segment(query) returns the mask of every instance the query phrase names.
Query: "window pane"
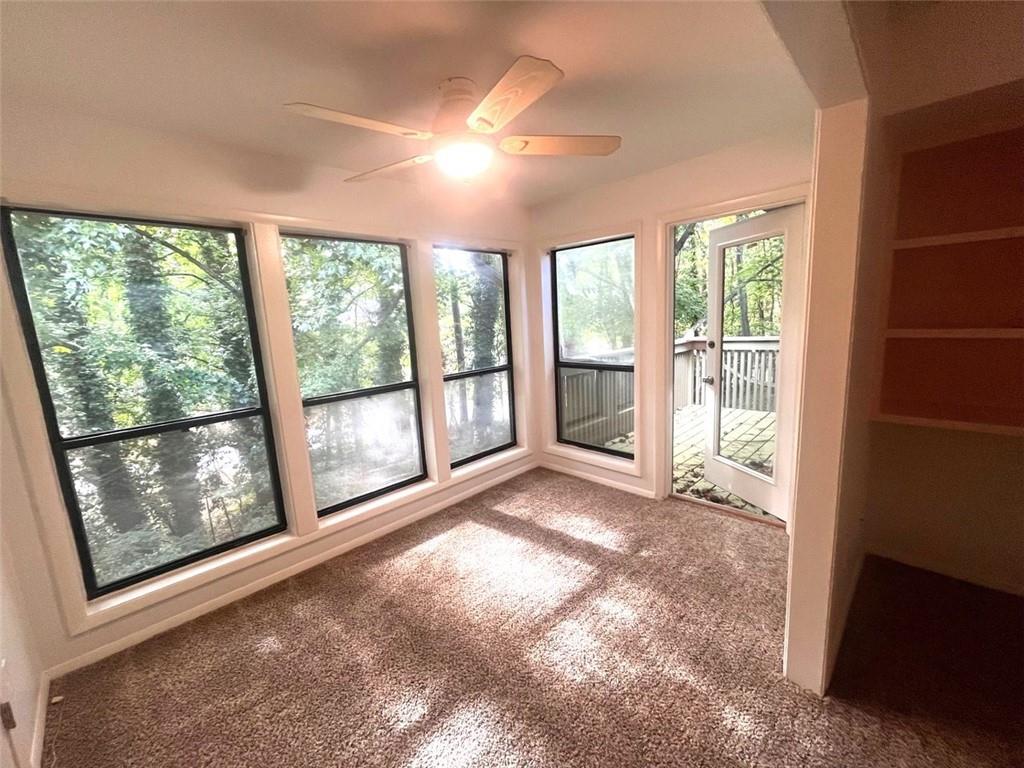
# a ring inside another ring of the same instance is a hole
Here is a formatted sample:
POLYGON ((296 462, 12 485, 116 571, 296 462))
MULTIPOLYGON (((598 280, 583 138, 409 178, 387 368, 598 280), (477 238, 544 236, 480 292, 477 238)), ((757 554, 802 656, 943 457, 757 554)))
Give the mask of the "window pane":
POLYGON ((399 245, 320 238, 290 236, 282 238, 282 255, 285 263, 295 345, 302 394, 304 398, 349 391, 410 380, 412 375, 402 257, 399 245))
POLYGON ((510 417, 511 412, 507 371, 495 373, 458 379, 445 383, 446 409, 452 463, 509 444, 512 440, 510 417))
POLYGON ((448 374, 497 366, 507 362, 505 315, 504 262, 501 254, 476 252, 447 248, 434 248, 434 259, 438 306, 438 316, 444 364, 444 373, 448 374))
POLYGON ((633 455, 634 427, 634 374, 631 372, 559 368, 561 401, 560 406, 559 437, 562 439, 633 455))
POLYGON ((555 254, 559 353, 562 361, 593 361, 618 364, 633 364, 634 358, 634 238, 558 250, 555 254))
POLYGON ((65 437, 179 419, 259 404, 235 237, 230 232, 80 218, 41 213, 11 212, 12 227, 59 426, 65 437))
POLYGON ((778 235, 725 249, 723 263, 721 380, 720 395, 715 404, 719 409, 718 455, 769 477, 773 476, 774 468, 776 413, 775 399, 777 363, 780 346, 782 299, 782 263, 784 255, 784 236, 778 235))
POLYGON ((323 509, 423 474, 414 391, 409 388, 375 395, 348 399, 322 405, 310 406, 305 409, 307 440, 309 444, 317 507, 323 509))
POLYGON ((67 451, 98 587, 279 525, 261 417, 250 417, 67 451))

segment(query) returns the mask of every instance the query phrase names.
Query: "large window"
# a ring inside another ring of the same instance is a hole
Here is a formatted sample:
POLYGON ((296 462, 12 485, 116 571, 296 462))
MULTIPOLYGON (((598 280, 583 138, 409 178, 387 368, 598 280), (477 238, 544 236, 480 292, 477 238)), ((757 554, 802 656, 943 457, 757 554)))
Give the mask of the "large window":
POLYGON ((434 251, 440 333, 443 357, 446 411, 452 467, 458 466, 510 447, 516 442, 514 421, 512 367, 508 312, 507 257, 504 253, 471 251, 437 246, 434 251))
POLYGON ((285 528, 242 234, 235 230, 5 208, 1 213, 4 250, 78 550, 88 597, 94 597, 285 528))
POLYGON ((318 512, 324 515, 424 478, 425 470, 406 262, 404 247, 398 244, 290 234, 281 238, 290 304, 293 332, 318 512))
POLYGON ((561 442, 630 458, 634 453, 634 238, 630 236, 611 240, 558 249, 551 252, 554 326, 555 330, 557 439, 561 442))

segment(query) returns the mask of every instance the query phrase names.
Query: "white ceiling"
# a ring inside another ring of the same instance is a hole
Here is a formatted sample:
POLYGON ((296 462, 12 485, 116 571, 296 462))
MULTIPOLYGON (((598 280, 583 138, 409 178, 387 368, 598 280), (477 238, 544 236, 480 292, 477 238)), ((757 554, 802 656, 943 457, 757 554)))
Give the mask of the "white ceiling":
MULTIPOLYGON (((483 93, 521 53, 550 58, 566 72, 564 81, 505 129, 517 133, 609 133, 623 135, 623 148, 610 158, 506 158, 476 185, 498 185, 526 205, 670 164, 771 133, 798 131, 810 138, 814 102, 757 3, 82 3, 4 3, 2 10, 2 95, 8 120, 13 104, 84 112, 140 126, 204 137, 254 150, 359 172, 418 153, 420 143, 295 116, 279 108, 285 101, 306 101, 428 129, 437 106, 436 83, 456 74, 474 79, 483 93)), ((432 168, 417 169, 411 183, 431 184, 432 168)))

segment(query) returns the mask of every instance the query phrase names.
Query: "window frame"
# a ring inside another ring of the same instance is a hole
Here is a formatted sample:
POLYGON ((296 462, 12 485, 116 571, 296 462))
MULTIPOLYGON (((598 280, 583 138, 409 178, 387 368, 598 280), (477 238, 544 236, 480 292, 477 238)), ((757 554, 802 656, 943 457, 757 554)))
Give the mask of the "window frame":
POLYGON ((200 224, 150 217, 122 216, 4 204, 0 208, 0 234, 18 322, 27 350, 67 516, 75 546, 87 602, 288 530, 289 525, 286 513, 263 356, 244 229, 240 227, 200 224), (256 406, 125 428, 107 430, 69 438, 62 436, 47 376, 13 229, 12 213, 32 213, 64 218, 140 224, 225 233, 235 239, 241 287, 259 402, 256 406), (258 416, 262 423, 272 494, 278 521, 275 525, 103 584, 98 584, 67 451, 105 443, 125 441, 200 426, 258 416))
MULTIPOLYGON (((433 259, 433 251, 437 249, 450 249, 482 254, 499 256, 502 264, 502 280, 506 360, 504 364, 477 369, 470 369, 448 374, 443 373, 443 360, 442 364, 442 390, 448 382, 468 378, 478 378, 485 375, 504 372, 507 374, 508 386, 510 437, 508 442, 450 462, 449 466, 453 470, 481 459, 516 447, 518 443, 516 420, 512 340, 511 325, 509 269, 509 255, 508 251, 474 248, 449 244, 434 244, 431 253, 433 259)), ((447 425, 447 400, 445 400, 445 422, 447 425)), ((434 274, 436 274, 436 265, 432 265, 434 274)))
MULTIPOLYGON (((419 448, 420 470, 418 474, 383 487, 316 510, 317 519, 321 519, 337 512, 377 498, 422 481, 428 478, 419 373, 418 369, 408 250, 406 243, 402 241, 279 229, 278 237, 281 242, 286 238, 299 238, 343 242, 377 244, 394 246, 399 249, 403 278, 404 299, 410 355, 410 380, 310 397, 301 397, 301 379, 299 385, 303 417, 307 407, 325 405, 343 401, 409 389, 413 391, 419 448)), ((285 277, 287 285, 287 265, 285 264, 285 277)), ((302 429, 305 437, 305 421, 302 429)), ((289 296, 289 318, 291 313, 289 296)))
MULTIPOLYGON (((635 444, 633 454, 603 446, 599 446, 565 438, 562 433, 562 390, 560 369, 566 368, 591 371, 616 372, 628 372, 634 376, 634 413, 635 409, 636 376, 635 368, 636 332, 634 314, 634 364, 617 364, 594 362, 584 362, 576 360, 562 361, 561 353, 558 301, 557 254, 561 251, 567 251, 582 247, 601 245, 629 240, 634 241, 634 275, 636 268, 636 247, 637 237, 635 233, 626 234, 552 247, 548 252, 550 265, 551 301, 555 398, 555 434, 556 442, 590 451, 601 453, 634 462, 636 461, 635 444)), ((634 297, 637 288, 634 283, 634 297)))

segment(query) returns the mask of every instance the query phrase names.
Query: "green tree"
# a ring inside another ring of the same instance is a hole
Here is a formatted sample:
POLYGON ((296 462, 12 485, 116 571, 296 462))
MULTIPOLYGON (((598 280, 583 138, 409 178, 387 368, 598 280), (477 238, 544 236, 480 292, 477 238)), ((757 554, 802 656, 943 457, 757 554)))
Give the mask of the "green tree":
MULTIPOLYGON (((170 289, 160 269, 149 240, 136 227, 129 227, 121 242, 128 312, 133 335, 143 351, 145 362, 142 370, 149 421, 155 423, 180 420, 188 416, 174 376, 182 358, 170 333, 173 327, 167 304, 170 289)), ((202 523, 199 502, 200 493, 197 472, 198 459, 191 433, 187 430, 164 432, 156 441, 158 454, 155 463, 171 512, 166 520, 173 534, 181 536, 194 532, 202 523)))

